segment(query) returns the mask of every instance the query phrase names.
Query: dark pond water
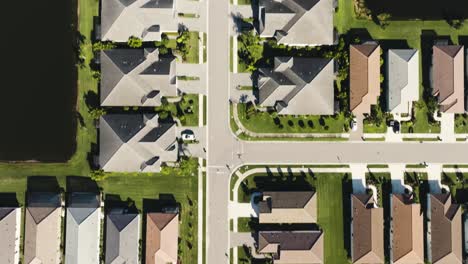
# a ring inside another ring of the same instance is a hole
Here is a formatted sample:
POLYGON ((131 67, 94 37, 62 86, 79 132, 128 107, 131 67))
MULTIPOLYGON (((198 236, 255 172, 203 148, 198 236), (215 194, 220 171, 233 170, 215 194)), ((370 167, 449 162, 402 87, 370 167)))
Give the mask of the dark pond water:
POLYGON ((75 64, 74 43, 76 12, 76 2, 69 0, 49 0, 45 1, 3 1, 0 13, 0 27, 1 37, 0 46, 2 62, 0 66, 1 71, 0 96, 0 160, 14 160, 67 161, 75 151, 76 120, 75 116, 76 86, 77 74, 75 64))
POLYGON ((393 19, 417 19, 432 20, 455 19, 468 18, 468 0, 365 0, 368 7, 374 14, 385 13, 391 14, 393 19))

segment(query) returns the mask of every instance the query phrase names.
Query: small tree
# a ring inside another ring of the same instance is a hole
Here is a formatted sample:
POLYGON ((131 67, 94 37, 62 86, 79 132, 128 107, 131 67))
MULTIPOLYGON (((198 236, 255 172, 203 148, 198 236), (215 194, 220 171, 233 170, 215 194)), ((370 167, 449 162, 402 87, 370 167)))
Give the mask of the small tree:
POLYGON ((90 116, 95 120, 97 120, 102 116, 106 114, 106 111, 104 109, 100 108, 95 108, 97 109, 93 109, 89 111, 90 116))
POLYGON ((382 13, 378 15, 377 18, 380 26, 385 29, 389 24, 389 21, 391 17, 391 15, 387 13, 382 13))
POLYGON ((127 44, 128 44, 129 47, 134 48, 139 48, 141 47, 143 43, 142 40, 134 36, 131 36, 128 40, 127 44))
POLYGON ((96 181, 100 181, 105 180, 108 176, 108 174, 106 173, 101 169, 97 170, 95 170, 91 171, 91 175, 90 176, 92 180, 96 181))
POLYGON ((117 46, 112 42, 108 41, 104 42, 98 41, 92 45, 92 50, 95 51, 107 50, 115 48, 117 46))
POLYGON ((248 32, 243 32, 238 38, 239 44, 239 50, 238 52, 240 60, 241 58, 247 66, 247 69, 252 72, 256 70, 256 64, 263 56, 263 49, 260 37, 252 31, 248 32))

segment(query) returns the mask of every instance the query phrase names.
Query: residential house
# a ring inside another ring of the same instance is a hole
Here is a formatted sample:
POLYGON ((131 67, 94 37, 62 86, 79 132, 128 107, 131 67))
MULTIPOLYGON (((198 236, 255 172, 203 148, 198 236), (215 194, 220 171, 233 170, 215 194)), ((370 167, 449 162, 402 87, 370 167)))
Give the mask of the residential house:
POLYGON ((364 44, 360 45, 350 45, 350 109, 354 115, 369 114, 371 110, 371 105, 376 105, 380 94, 380 46, 376 44, 364 44))
POLYGON ((177 32, 178 28, 178 15, 176 11, 176 0, 101 0, 101 39, 106 41, 125 42, 132 36, 137 37, 146 41, 155 41, 161 39, 161 33, 166 32, 177 32))
POLYGON ((101 220, 100 193, 79 192, 71 192, 67 198, 66 221, 65 260, 67 264, 78 264, 82 263, 93 264, 100 264, 100 238, 101 220))
POLYGON ((334 61, 331 59, 319 58, 275 57, 274 62, 274 68, 263 68, 259 69, 259 77, 258 84, 259 90, 258 101, 261 106, 273 108, 281 115, 330 115, 334 114, 334 61))
POLYGON ((433 48, 433 64, 432 75, 433 95, 438 96, 438 100, 441 112, 450 113, 465 113, 464 92, 464 50, 463 46, 453 45, 435 45, 433 48))
POLYGON ((412 103, 419 100, 420 75, 419 74, 419 54, 418 50, 412 49, 389 49, 387 55, 387 111, 393 114, 411 114, 412 107, 412 103))
POLYGON ((123 209, 112 209, 108 214, 106 218, 106 248, 105 263, 108 264, 122 263, 131 264, 139 264, 140 226, 140 217, 138 213, 133 213, 123 209))
POLYGON ((293 264, 319 264, 324 263, 323 244, 324 236, 322 231, 260 231, 258 234, 258 252, 264 254, 271 254, 273 257, 273 264, 284 264, 288 263, 293 264))
POLYGON ((333 0, 317 0, 313 1, 303 0, 259 0, 258 14, 255 14, 258 21, 256 28, 261 37, 267 38, 274 37, 281 44, 302 46, 309 45, 333 45, 335 40, 334 35, 333 17, 334 13, 333 0))
POLYGON ((146 264, 157 264, 161 263, 170 264, 174 264, 178 263, 178 244, 179 228, 178 213, 147 213, 146 220, 146 264))
POLYGON ((404 194, 391 194, 391 229, 390 233, 391 243, 391 250, 390 254, 391 263, 398 264, 405 264, 409 263, 416 264, 424 264, 424 243, 423 216, 420 204, 414 203, 414 202, 411 196, 404 194))
POLYGON ((101 73, 100 98, 102 106, 160 106, 162 97, 177 96, 177 88, 176 65, 175 57, 171 55, 159 55, 159 49, 149 48, 143 49, 114 49, 101 51, 101 73))
POLYGON ((24 264, 34 264, 38 263, 45 264, 57 264, 61 263, 61 225, 62 219, 61 196, 59 193, 45 192, 29 192, 27 195, 27 200, 25 213, 24 264))
POLYGON ((21 208, 15 207, 0 207, 0 235, 2 238, 0 241, 0 263, 5 264, 15 264, 19 263, 19 258, 20 254, 19 250, 20 240, 21 218, 21 208))
POLYGON ((105 115, 100 118, 100 152, 99 160, 101 168, 105 171, 116 172, 159 172, 163 163, 168 162, 175 162, 178 158, 178 145, 176 139, 176 126, 174 122, 160 121, 158 115, 154 114, 130 113, 126 114, 109 114, 105 115))
POLYGON ((461 264, 463 260, 462 255, 462 218, 461 216, 462 212, 460 205, 452 203, 450 193, 446 193, 442 194, 428 194, 428 211, 427 215, 429 220, 428 225, 429 232, 428 239, 430 241, 429 260, 434 264, 461 264))
POLYGON ((317 222, 317 194, 313 191, 286 191, 282 192, 263 192, 263 200, 259 202, 259 223, 263 224, 264 223, 313 223, 317 222))
POLYGON ((372 194, 352 194, 351 197, 352 218, 351 223, 351 257, 352 263, 367 264, 383 264, 385 259, 384 255, 383 208, 378 208, 372 194))

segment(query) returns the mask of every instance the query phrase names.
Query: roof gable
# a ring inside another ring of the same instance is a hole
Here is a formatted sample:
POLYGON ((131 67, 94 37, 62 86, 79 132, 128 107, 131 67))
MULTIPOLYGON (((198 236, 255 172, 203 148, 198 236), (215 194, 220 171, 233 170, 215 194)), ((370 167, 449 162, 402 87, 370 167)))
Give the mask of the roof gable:
POLYGON ((40 192, 32 192, 28 194, 28 199, 27 208, 36 224, 38 224, 50 215, 55 209, 59 208, 61 203, 60 199, 60 195, 56 193, 40 192))
POLYGON ((16 208, 6 207, 2 208, 0 208, 0 221, 7 217, 9 214, 13 212, 16 208))

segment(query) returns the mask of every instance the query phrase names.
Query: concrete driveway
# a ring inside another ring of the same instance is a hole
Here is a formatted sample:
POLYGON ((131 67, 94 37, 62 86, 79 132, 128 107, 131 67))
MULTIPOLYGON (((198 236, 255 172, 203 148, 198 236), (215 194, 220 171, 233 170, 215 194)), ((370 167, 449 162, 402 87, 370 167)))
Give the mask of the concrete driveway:
POLYGON ((366 180, 365 175, 367 171, 367 165, 365 164, 351 164, 350 166, 352 178, 352 181, 353 193, 365 193, 366 191, 366 180))
POLYGON ((176 133, 180 139, 183 131, 188 130, 192 131, 194 134, 197 142, 196 143, 192 143, 184 144, 181 146, 181 151, 185 156, 194 157, 206 158, 206 137, 205 128, 203 127, 177 127, 176 133))

